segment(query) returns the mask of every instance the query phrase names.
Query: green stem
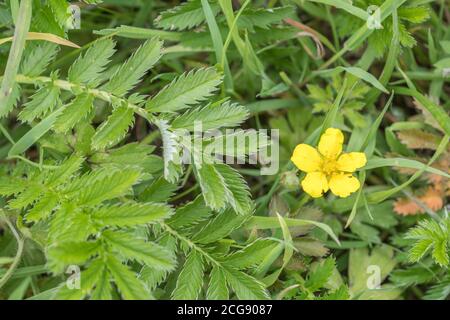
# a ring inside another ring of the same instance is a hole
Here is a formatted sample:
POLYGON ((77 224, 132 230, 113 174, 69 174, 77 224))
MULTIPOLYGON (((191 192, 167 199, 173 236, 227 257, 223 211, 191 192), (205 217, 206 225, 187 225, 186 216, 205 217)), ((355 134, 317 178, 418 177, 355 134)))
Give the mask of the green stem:
POLYGON ((3 79, 0 90, 0 116, 4 116, 10 111, 8 100, 11 94, 15 80, 16 75, 19 69, 20 63, 25 45, 26 37, 30 26, 32 11, 32 0, 22 0, 19 8, 19 12, 11 48, 8 59, 3 79))
POLYGON ((221 65, 222 68, 226 67, 225 66, 226 56, 226 52, 230 44, 233 37, 234 31, 237 25, 237 22, 244 9, 245 9, 250 2, 250 0, 247 0, 242 6, 237 14, 234 18, 227 37, 223 47, 221 65))
POLYGON ((183 192, 177 195, 170 200, 175 201, 184 197, 194 191, 198 188, 198 184, 195 184, 195 185, 183 192))
POLYGON ((59 168, 59 166, 48 165, 44 165, 40 163, 36 163, 24 157, 17 155, 16 156, 12 156, 8 158, 11 159, 17 159, 25 162, 29 164, 42 170, 44 168, 50 170, 55 170, 59 168))
POLYGON ((188 181, 189 178, 191 173, 192 173, 193 168, 192 165, 190 165, 187 170, 184 178, 182 182, 181 187, 184 187, 188 181))
POLYGON ((62 90, 68 91, 72 93, 82 91, 92 95, 99 99, 109 103, 117 102, 119 104, 126 103, 129 108, 133 109, 135 113, 142 117, 151 123, 154 123, 154 117, 150 114, 144 109, 136 105, 131 103, 125 99, 116 96, 106 91, 98 89, 93 89, 86 86, 77 84, 64 80, 59 79, 55 80, 49 77, 39 76, 41 77, 30 77, 23 75, 19 74, 16 78, 17 82, 25 84, 46 83, 52 83, 53 85, 58 87, 62 90))
POLYGON ((7 271, 0 280, 0 289, 7 283, 20 263, 23 252, 24 245, 24 241, 20 235, 19 234, 14 225, 10 222, 8 218, 5 214, 1 208, 0 210, 0 216, 6 223, 10 229, 16 239, 18 246, 17 252, 13 262, 12 263, 7 271))
POLYGON ((15 142, 5 127, 1 124, 0 125, 0 130, 9 142, 13 145, 15 144, 15 142))

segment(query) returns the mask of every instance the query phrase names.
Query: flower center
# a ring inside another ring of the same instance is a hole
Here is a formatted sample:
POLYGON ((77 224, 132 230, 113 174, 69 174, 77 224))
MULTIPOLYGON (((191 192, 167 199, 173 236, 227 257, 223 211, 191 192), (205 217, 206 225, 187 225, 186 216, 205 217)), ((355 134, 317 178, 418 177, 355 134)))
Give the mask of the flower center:
POLYGON ((335 159, 328 159, 324 158, 323 161, 322 168, 322 172, 328 176, 338 171, 337 168, 337 163, 335 159))

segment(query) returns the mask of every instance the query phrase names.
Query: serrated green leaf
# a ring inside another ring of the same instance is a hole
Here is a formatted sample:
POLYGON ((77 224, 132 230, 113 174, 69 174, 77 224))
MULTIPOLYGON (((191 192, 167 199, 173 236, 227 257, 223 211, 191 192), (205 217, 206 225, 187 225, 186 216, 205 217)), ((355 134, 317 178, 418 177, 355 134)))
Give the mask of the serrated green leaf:
POLYGON ((432 219, 427 219, 419 222, 418 226, 409 230, 405 237, 407 239, 415 240, 409 252, 409 258, 411 262, 416 262, 422 259, 430 251, 435 262, 442 266, 447 266, 449 263, 449 254, 447 249, 448 247, 449 236, 448 223, 444 222, 440 223, 432 219))
POLYGON ((202 287, 203 281, 204 266, 201 255, 194 250, 193 249, 187 257, 181 273, 179 274, 176 286, 172 294, 172 299, 177 300, 194 300, 198 298, 200 291, 202 287))
POLYGON ((308 277, 305 283, 306 287, 313 292, 314 292, 324 287, 331 276, 335 267, 335 263, 334 258, 330 257, 322 261, 321 261, 313 271, 309 273, 308 277))
POLYGON ((20 193, 20 194, 10 201, 9 202, 9 207, 15 209, 21 209, 26 207, 31 204, 35 201, 39 199, 42 194, 43 190, 42 186, 38 184, 29 184, 24 191, 20 193))
MULTIPOLYGON (((176 7, 163 12, 161 14, 157 19, 157 23, 158 27, 168 30, 181 30, 190 29, 199 25, 203 23, 205 19, 200 1, 196 0, 189 0, 176 7)), ((216 15, 220 9, 216 2, 214 0, 211 6, 216 15)))
POLYGON ((232 209, 226 209, 218 214, 212 219, 201 229, 192 237, 196 242, 205 244, 213 242, 223 238, 229 235, 233 231, 242 225, 247 218, 247 216, 239 215, 235 213, 232 209))
POLYGON ((43 219, 47 218, 56 206, 59 200, 56 194, 52 193, 46 193, 33 207, 25 216, 26 220, 32 222, 36 222, 43 219))
POLYGON ((44 116, 47 112, 51 112, 55 107, 58 103, 60 91, 58 87, 51 85, 50 86, 44 87, 40 89, 32 96, 30 102, 26 103, 24 108, 19 115, 19 119, 23 122, 31 122, 37 118, 44 116))
POLYGON ((122 65, 117 70, 112 76, 108 83, 103 86, 103 90, 113 93, 114 95, 121 96, 125 95, 128 91, 135 87, 149 69, 158 61, 161 56, 162 42, 155 38, 147 41, 135 51, 131 57, 122 65))
POLYGON ((140 201, 161 202, 167 202, 174 195, 176 190, 179 188, 177 184, 173 184, 165 180, 164 177, 160 177, 160 178, 154 181, 151 185, 144 189, 144 190, 139 196, 140 201))
POLYGON ((95 210, 92 215, 92 219, 100 226, 109 226, 128 227, 137 225, 157 222, 170 217, 173 211, 170 207, 164 204, 150 203, 126 203, 117 205, 101 207, 95 210))
POLYGON ((68 19, 69 19, 70 15, 69 10, 69 6, 68 2, 59 0, 48 0, 48 4, 50 8, 53 13, 56 20, 61 26, 65 26, 68 19))
POLYGON ((237 22, 238 28, 244 28, 252 30, 256 27, 264 29, 268 29, 270 25, 283 20, 283 19, 290 18, 294 17, 294 8, 290 6, 284 6, 286 7, 269 8, 245 9, 240 16, 237 22))
POLYGON ((244 107, 237 104, 227 102, 221 105, 216 105, 212 104, 202 108, 186 112, 178 117, 171 123, 171 127, 175 129, 185 129, 193 131, 195 122, 201 123, 202 130, 209 130, 228 127, 233 127, 237 126, 247 119, 249 115, 248 110, 244 107))
POLYGON ((447 274, 440 282, 429 289, 424 297, 425 300, 445 300, 450 294, 450 275, 448 272, 447 274))
POLYGON ((27 53, 25 54, 24 59, 22 63, 20 68, 20 72, 24 75, 31 77, 36 77, 44 73, 48 65, 55 57, 59 50, 58 46, 50 42, 46 42, 41 45, 35 47, 27 53))
POLYGON ((224 274, 226 278, 227 282, 233 290, 238 298, 242 300, 266 300, 270 298, 262 283, 257 280, 249 275, 243 272, 236 270, 232 268, 223 268, 224 274))
POLYGON ((193 201, 188 203, 182 207, 178 207, 175 213, 167 222, 167 223, 176 228, 186 227, 186 228, 193 224, 199 223, 211 215, 211 211, 205 204, 202 196, 200 195, 193 201))
POLYGON ((120 253, 120 254, 128 259, 132 259, 152 267, 159 270, 171 270, 174 268, 175 260, 172 253, 163 247, 154 243, 141 240, 133 236, 129 233, 109 230, 102 232, 102 238, 106 239, 111 248, 111 249, 120 253))
POLYGON ((74 98, 70 103, 65 106, 62 112, 57 119, 53 127, 56 132, 65 133, 74 128, 77 124, 86 119, 93 108, 94 96, 90 94, 84 93, 74 98))
POLYGON ((151 112, 175 112, 189 107, 203 101, 212 96, 213 92, 217 90, 222 80, 222 76, 213 68, 195 70, 185 73, 174 80, 170 84, 165 87, 155 96, 148 101, 146 105, 146 109, 151 112))
POLYGON ((97 41, 91 46, 89 48, 84 55, 80 55, 77 60, 73 63, 68 72, 68 77, 70 82, 77 83, 93 84, 98 80, 100 75, 105 69, 115 51, 115 42, 109 38, 97 41))
POLYGON ((132 109, 127 107, 125 104, 121 106, 116 108, 106 121, 97 129, 92 141, 92 147, 95 149, 103 149, 107 147, 110 147, 118 143, 125 136, 129 129, 134 123, 134 113, 132 109))
POLYGON ((228 190, 227 190, 224 179, 218 171, 214 165, 204 163, 200 168, 196 168, 195 172, 200 185, 202 190, 203 196, 207 205, 214 210, 218 210, 224 208, 226 203, 227 195, 228 190))
POLYGON ((47 187, 54 187, 60 184, 65 182, 73 176, 81 167, 85 159, 76 154, 74 154, 65 160, 54 170, 47 174, 45 178, 45 182, 44 182, 47 187))
POLYGON ((74 197, 79 205, 94 205, 102 202, 106 200, 114 198, 125 193, 130 190, 131 186, 136 183, 141 173, 137 170, 132 168, 126 168, 120 171, 116 170, 100 170, 78 179, 71 184, 65 192, 71 197, 74 197))
POLYGON ((150 294, 146 291, 142 282, 138 280, 134 272, 133 272, 126 266, 121 263, 118 259, 111 255, 108 255, 106 262, 109 270, 120 292, 124 299, 131 300, 147 300, 151 298, 150 294))
POLYGON ((279 244, 271 240, 261 239, 255 241, 247 246, 241 250, 235 252, 223 258, 223 260, 227 265, 237 269, 243 269, 253 267, 262 261, 267 256, 269 252, 275 248, 279 244))
POLYGON ((225 276, 223 271, 220 267, 214 266, 211 271, 210 276, 210 280, 208 285, 207 296, 206 295, 207 300, 228 300, 229 294, 228 288, 225 276))
POLYGON ((110 276, 108 272, 104 271, 100 276, 100 277, 96 283, 95 289, 93 291, 90 298, 92 300, 112 300, 112 294, 111 296, 112 288, 110 281, 110 276))
POLYGON ((7 115, 16 107, 21 95, 21 87, 16 83, 12 84, 12 88, 11 92, 8 96, 4 102, 4 107, 0 109, 0 118, 5 116, 7 115))
POLYGON ((65 242, 55 245, 49 249, 47 254, 51 268, 54 270, 61 270, 65 265, 74 264, 81 264, 87 261, 91 257, 97 254, 100 246, 100 243, 96 241, 86 241, 84 242, 65 242))
POLYGON ((215 167, 218 172, 222 176, 228 192, 226 193, 227 201, 236 212, 237 213, 242 215, 246 215, 250 213, 252 209, 252 204, 250 196, 250 192, 248 187, 245 181, 241 175, 235 170, 229 166, 225 164, 217 164, 215 167))

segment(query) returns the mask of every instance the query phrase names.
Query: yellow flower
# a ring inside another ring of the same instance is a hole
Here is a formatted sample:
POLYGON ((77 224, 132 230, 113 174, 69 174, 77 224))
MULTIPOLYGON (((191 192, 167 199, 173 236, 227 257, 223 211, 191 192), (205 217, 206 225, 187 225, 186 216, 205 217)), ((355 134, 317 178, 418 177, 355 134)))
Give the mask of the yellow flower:
POLYGON ((366 164, 367 160, 365 154, 361 152, 342 153, 342 148, 344 140, 344 135, 339 129, 329 128, 325 132, 321 137, 318 146, 318 150, 306 144, 301 144, 297 145, 290 160, 302 171, 307 173, 301 184, 304 191, 314 198, 320 197, 330 189, 332 193, 340 197, 346 197, 360 188, 360 183, 358 179, 351 174, 366 164))

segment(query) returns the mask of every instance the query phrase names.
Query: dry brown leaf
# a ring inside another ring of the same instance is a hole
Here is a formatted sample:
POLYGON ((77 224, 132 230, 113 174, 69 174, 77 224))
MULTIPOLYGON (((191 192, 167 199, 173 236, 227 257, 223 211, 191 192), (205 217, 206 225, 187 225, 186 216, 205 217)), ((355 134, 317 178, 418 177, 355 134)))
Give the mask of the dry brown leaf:
POLYGON ((397 136, 401 142, 411 149, 427 149, 436 150, 439 142, 439 137, 433 134, 417 129, 412 129, 408 130, 405 130, 397 132, 397 136))
POLYGON ((434 211, 440 210, 443 206, 444 204, 442 191, 438 189, 433 188, 429 188, 425 194, 421 197, 419 199, 428 207, 434 211))
POLYGON ((319 35, 315 30, 308 26, 298 21, 288 18, 284 20, 287 24, 288 24, 298 29, 303 30, 296 35, 299 36, 307 36, 311 38, 312 38, 316 45, 316 47, 317 55, 315 55, 305 46, 303 46, 306 51, 308 55, 317 60, 323 58, 325 54, 325 50, 323 45, 320 39, 319 35))
POLYGON ((409 199, 405 198, 398 198, 394 203, 393 209, 397 214, 405 216, 410 215, 415 215, 424 212, 421 212, 422 208, 415 202, 409 199))
MULTIPOLYGON (((444 201, 443 199, 445 195, 441 188, 428 187, 427 191, 422 195, 416 198, 430 209, 434 211, 440 210, 444 206, 444 201)), ((418 203, 411 199, 405 198, 399 198, 394 203, 394 211, 401 215, 412 215, 425 213, 425 210, 418 203)))

